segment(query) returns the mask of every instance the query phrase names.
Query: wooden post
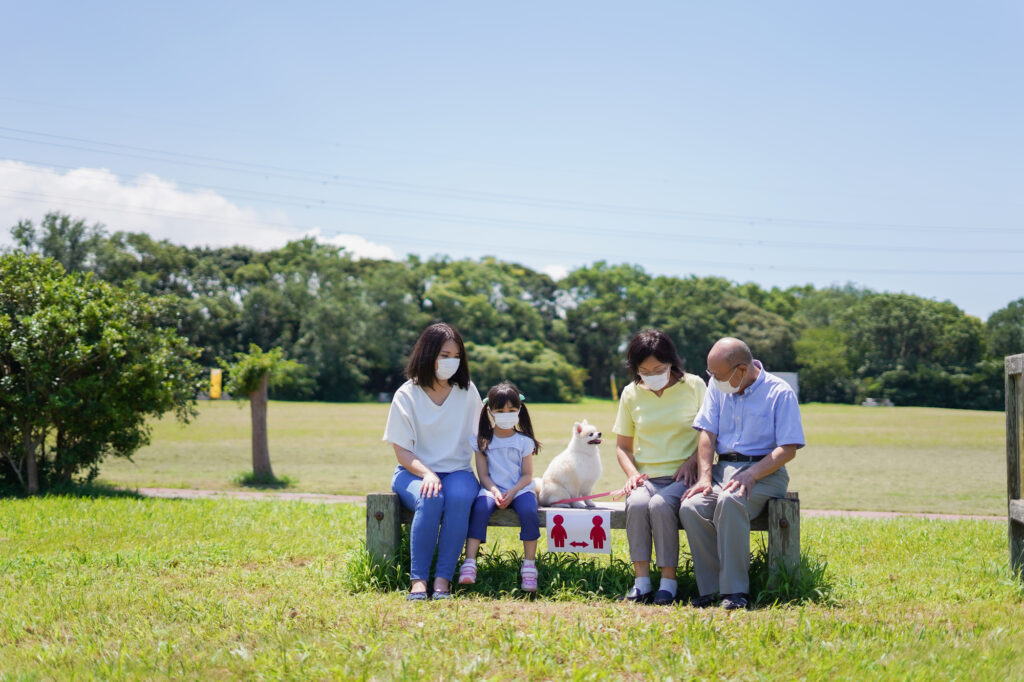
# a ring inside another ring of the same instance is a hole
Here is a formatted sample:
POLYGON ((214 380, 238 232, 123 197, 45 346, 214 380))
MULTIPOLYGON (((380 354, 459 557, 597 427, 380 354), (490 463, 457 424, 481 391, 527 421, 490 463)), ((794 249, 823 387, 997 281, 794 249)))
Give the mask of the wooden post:
POLYGON ((800 525, 799 500, 794 493, 789 493, 786 498, 769 499, 768 504, 768 545, 769 587, 774 587, 780 570, 784 569, 793 574, 799 569, 800 557, 800 525))
POLYGON ((1006 440, 1008 513, 1008 533, 1011 570, 1018 576, 1024 577, 1024 507, 1021 503, 1022 472, 1021 467, 1021 452, 1024 441, 1022 437, 1022 426, 1024 426, 1024 382, 1021 377, 1024 370, 1024 354, 1005 357, 1005 394, 1006 440))
POLYGON ((379 493, 366 495, 366 547, 372 561, 378 565, 398 562, 401 536, 400 502, 396 493, 379 493))

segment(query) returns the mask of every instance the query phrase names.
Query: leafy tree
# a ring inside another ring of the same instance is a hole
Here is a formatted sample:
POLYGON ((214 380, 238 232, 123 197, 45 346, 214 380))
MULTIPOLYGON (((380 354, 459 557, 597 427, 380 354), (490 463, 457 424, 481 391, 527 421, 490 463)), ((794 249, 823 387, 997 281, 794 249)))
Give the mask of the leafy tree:
POLYGON ((801 399, 805 401, 838 402, 850 402, 854 400, 857 388, 850 363, 850 352, 843 333, 834 327, 812 327, 804 330, 794 345, 799 373, 801 399))
POLYGON ((267 437, 266 416, 269 386, 272 384, 279 387, 309 387, 309 381, 306 366, 292 360, 284 359, 284 350, 278 347, 265 352, 255 344, 251 344, 248 353, 236 353, 234 362, 220 362, 228 374, 227 392, 236 397, 246 396, 250 401, 253 477, 256 482, 273 483, 277 481, 271 468, 267 437))
POLYGON ((987 351, 992 357, 1001 358, 1010 355, 1024 353, 1024 297, 1010 303, 990 316, 985 325, 986 331, 987 351))
POLYGON ((57 261, 68 271, 77 271, 85 269, 90 254, 105 234, 102 225, 87 226, 82 219, 73 219, 68 215, 57 212, 52 212, 45 215, 38 229, 31 221, 20 221, 11 231, 12 237, 25 253, 40 253, 57 261))
POLYGON ((199 368, 192 360, 199 353, 172 329, 160 324, 173 316, 173 307, 167 299, 146 296, 130 285, 119 289, 83 273, 66 274, 62 266, 54 260, 16 253, 0 257, 0 483, 33 495, 59 483, 70 483, 75 475, 84 472, 87 480, 94 478, 103 459, 109 455, 127 457, 149 441, 148 419, 173 411, 183 423, 193 415, 194 396, 199 387, 199 368))
POLYGON ((489 387, 506 379, 516 384, 528 400, 535 402, 578 402, 582 397, 586 371, 573 366, 560 354, 538 341, 517 340, 491 346, 467 343, 467 355, 472 363, 474 381, 481 392, 485 394, 489 387))
POLYGON ((576 269, 561 282, 562 287, 556 294, 556 299, 564 312, 570 341, 575 346, 578 361, 588 373, 588 392, 592 395, 610 395, 609 378, 612 374, 621 376, 623 372, 623 354, 630 335, 649 325, 652 302, 657 294, 650 285, 651 277, 638 266, 610 265, 600 260, 591 266, 576 269))

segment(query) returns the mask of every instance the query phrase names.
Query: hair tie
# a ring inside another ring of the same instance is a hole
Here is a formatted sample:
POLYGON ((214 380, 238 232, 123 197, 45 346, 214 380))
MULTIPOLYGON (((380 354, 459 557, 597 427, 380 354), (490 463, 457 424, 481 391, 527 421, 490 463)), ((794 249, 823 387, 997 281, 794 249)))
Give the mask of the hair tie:
POLYGON ((521 402, 525 402, 525 397, 524 395, 520 393, 519 396, 518 396, 521 402))
POLYGON ((482 405, 487 405, 488 401, 488 399, 489 398, 485 397, 482 402, 482 405))

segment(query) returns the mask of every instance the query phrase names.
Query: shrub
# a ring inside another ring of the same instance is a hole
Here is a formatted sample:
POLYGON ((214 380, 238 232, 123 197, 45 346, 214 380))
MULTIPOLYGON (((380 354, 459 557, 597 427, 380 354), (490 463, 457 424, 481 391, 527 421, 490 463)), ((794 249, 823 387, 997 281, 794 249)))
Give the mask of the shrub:
POLYGON ((96 477, 100 462, 108 455, 127 457, 150 441, 147 420, 173 410, 180 421, 187 421, 193 415, 200 368, 192 361, 199 353, 174 331, 173 307, 168 300, 144 295, 132 286, 118 288, 80 273, 68 274, 55 260, 15 253, 0 256, 0 486, 31 494, 59 485, 68 485, 77 474, 90 481, 96 477))

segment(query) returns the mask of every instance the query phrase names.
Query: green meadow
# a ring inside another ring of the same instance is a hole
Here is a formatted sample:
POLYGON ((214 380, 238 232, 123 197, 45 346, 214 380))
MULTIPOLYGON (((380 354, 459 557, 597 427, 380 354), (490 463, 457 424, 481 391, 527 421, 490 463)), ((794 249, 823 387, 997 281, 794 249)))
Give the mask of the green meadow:
MULTIPOLYGON (((809 404, 801 407, 808 444, 790 465, 791 489, 799 490, 804 508, 997 515, 1005 512, 1005 429, 1003 413, 904 407, 880 408, 841 405, 809 404)), ((381 441, 388 405, 271 402, 268 412, 270 448, 275 474, 293 479, 292 491, 357 494, 388 489, 396 460, 390 447, 381 441)), ((169 418, 154 424, 153 443, 136 454, 133 462, 112 459, 102 465, 101 481, 124 487, 179 487, 205 489, 241 489, 232 479, 250 468, 249 412, 247 403, 203 402, 197 419, 185 428, 169 418)), ((601 446, 604 475, 596 491, 615 490, 624 482, 614 454, 615 402, 591 399, 575 405, 529 405, 542 450, 534 466, 538 474, 566 445, 573 422, 585 418, 603 430, 606 440, 601 446)))
MULTIPOLYGON (((982 520, 802 518, 803 576, 766 591, 760 534, 754 534, 753 609, 739 612, 631 605, 617 600, 631 582, 624 531, 612 531, 612 558, 548 554, 541 541, 539 595, 530 599, 517 589, 517 529, 493 529, 482 555, 479 583, 448 602, 406 603, 407 574, 372 571, 363 548, 366 509, 359 505, 276 501, 146 499, 102 486, 82 495, 0 500, 0 680, 87 679, 797 679, 1002 680, 1023 678, 1024 585, 1009 574, 1005 522, 982 520)), ((1004 512, 1003 414, 928 409, 808 405, 802 408, 809 444, 790 468, 805 507, 995 514, 1004 512)), ((294 478, 293 490, 356 494, 387 489, 394 458, 380 438, 387 406, 274 403, 269 407, 271 448, 276 473, 294 478)), ((108 462, 102 470, 105 484, 238 489, 231 479, 248 467, 248 409, 229 403, 203 403, 199 418, 186 428, 166 420, 155 425, 153 443, 130 462, 108 462)), ((615 407, 611 402, 588 401, 578 406, 531 406, 544 448, 537 470, 561 450, 573 420, 585 416, 609 433, 615 407)), ((610 439, 603 447, 605 489, 621 484, 610 439)), ((694 593, 692 571, 687 565, 679 577, 682 592, 694 593)))
MULTIPOLYGON (((542 564, 540 597, 527 601, 509 581, 444 602, 407 603, 401 591, 368 589, 361 575, 364 510, 359 506, 260 501, 52 497, 0 500, 0 679, 577 679, 947 679, 1004 680, 1024 677, 1022 606, 1024 590, 1007 572, 1005 525, 989 521, 869 520, 845 518, 805 518, 803 524, 804 551, 827 564, 817 592, 806 599, 739 612, 631 605, 616 601, 613 592, 629 579, 622 560, 625 537, 614 531, 615 561, 582 559, 577 568, 578 583, 553 587, 556 576, 542 564)), ((498 554, 517 545, 511 528, 488 543, 498 554)), ((481 581, 500 580, 484 569, 481 581)))

